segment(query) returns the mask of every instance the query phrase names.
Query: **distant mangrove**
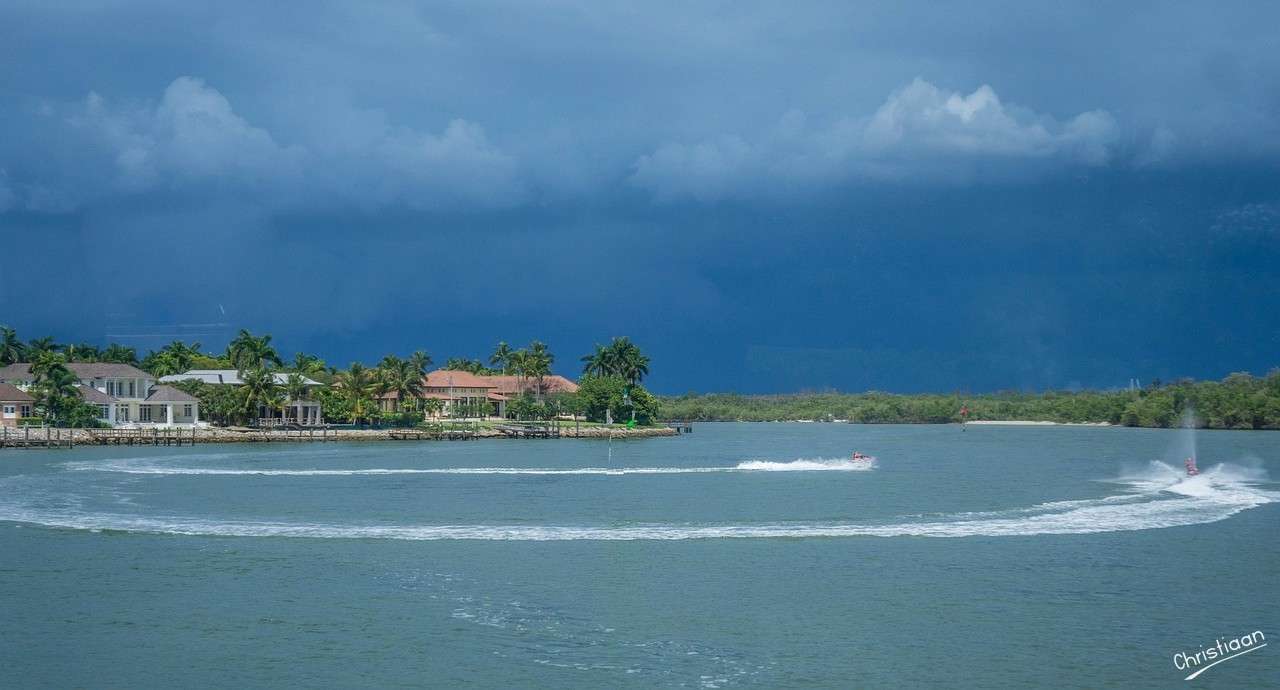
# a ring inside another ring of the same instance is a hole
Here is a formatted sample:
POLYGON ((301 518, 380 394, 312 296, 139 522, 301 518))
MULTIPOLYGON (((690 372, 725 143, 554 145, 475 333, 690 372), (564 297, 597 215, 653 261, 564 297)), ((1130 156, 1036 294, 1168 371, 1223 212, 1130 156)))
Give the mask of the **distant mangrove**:
POLYGON ((1186 410, 1192 410, 1196 427, 1219 429, 1280 429, 1280 369, 1273 369, 1265 378, 1245 373, 1234 373, 1219 381, 1180 380, 1172 383, 1158 383, 1135 390, 1095 391, 1004 392, 971 394, 811 393, 778 395, 696 394, 661 398, 663 415, 669 419, 719 421, 846 421, 856 423, 957 423, 963 421, 1049 421, 1063 423, 1102 423, 1140 427, 1175 427, 1186 410))

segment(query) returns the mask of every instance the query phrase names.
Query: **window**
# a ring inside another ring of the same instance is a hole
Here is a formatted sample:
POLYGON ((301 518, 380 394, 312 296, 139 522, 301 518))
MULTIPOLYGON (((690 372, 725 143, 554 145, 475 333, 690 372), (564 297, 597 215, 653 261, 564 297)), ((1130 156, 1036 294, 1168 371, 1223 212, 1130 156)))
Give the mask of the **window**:
POLYGON ((189 418, 193 416, 193 409, 192 405, 188 404, 184 404, 182 410, 182 415, 189 418))
POLYGON ((117 422, 130 422, 129 406, 126 404, 117 405, 117 422))
POLYGON ((108 395, 115 396, 115 381, 110 381, 110 380, 106 382, 106 391, 108 395))
POLYGON ((145 422, 150 422, 152 418, 152 407, 148 405, 141 405, 140 408, 140 421, 145 422))
POLYGON ((107 419, 109 416, 109 406, 104 404, 99 406, 99 415, 98 415, 100 419, 107 419))
POLYGON ((135 381, 131 380, 130 379, 128 387, 128 397, 137 397, 135 385, 135 381))
POLYGON ((32 409, 30 405, 22 405, 20 408, 20 416, 25 417, 30 417, 32 414, 32 409))
POLYGON ((16 406, 12 405, 3 405, 3 415, 8 418, 13 418, 16 414, 16 406))

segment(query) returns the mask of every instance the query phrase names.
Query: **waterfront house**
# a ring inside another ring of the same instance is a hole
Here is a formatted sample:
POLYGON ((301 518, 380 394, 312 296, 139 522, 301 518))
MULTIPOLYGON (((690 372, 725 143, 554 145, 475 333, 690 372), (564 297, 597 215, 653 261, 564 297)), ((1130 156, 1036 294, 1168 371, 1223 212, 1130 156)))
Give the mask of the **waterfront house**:
MULTIPOLYGON (((280 407, 259 405, 257 423, 261 426, 292 425, 315 426, 324 424, 321 404, 312 398, 311 393, 324 384, 303 376, 302 380, 307 394, 297 400, 287 397, 280 407)), ((209 385, 224 386, 239 386, 243 384, 236 369, 197 369, 178 374, 165 376, 159 380, 169 383, 191 380, 196 380, 209 385)), ((276 384, 283 387, 288 383, 289 373, 275 371, 273 378, 276 384)))
POLYGON ((33 416, 34 399, 31 395, 11 384, 5 383, 0 383, 0 426, 9 427, 16 427, 20 419, 33 416))
MULTIPOLYGON (((198 400, 193 396, 167 385, 159 385, 153 376, 131 365, 116 363, 67 363, 66 368, 79 379, 78 391, 85 402, 98 406, 100 419, 114 426, 124 427, 141 426, 194 426, 199 424, 198 400)), ((16 363, 0 368, 0 383, 6 383, 27 392, 36 382, 29 363, 16 363)))
MULTIPOLYGON (((456 412, 464 407, 473 410, 483 402, 491 403, 493 414, 505 418, 507 403, 525 393, 539 397, 555 393, 572 393, 578 391, 578 385, 565 377, 557 375, 544 376, 540 387, 537 378, 496 375, 476 375, 467 371, 441 370, 430 371, 423 379, 419 400, 433 399, 442 401, 442 408, 435 414, 445 417, 455 416, 456 412)), ((378 397, 379 408, 386 413, 400 408, 399 393, 389 392, 378 397)))
POLYGON ((498 416, 506 417, 506 404, 526 393, 538 398, 557 393, 575 393, 579 388, 578 384, 563 376, 557 375, 548 375, 543 377, 541 383, 534 377, 523 377, 503 375, 479 376, 478 378, 494 386, 493 392, 495 396, 498 416))
MULTIPOLYGON (((435 415, 445 417, 457 416, 464 410, 475 410, 483 403, 492 403, 495 409, 506 399, 494 391, 496 385, 470 372, 440 369, 430 372, 423 378, 421 391, 417 398, 421 400, 435 399, 442 402, 441 408, 435 415)), ((378 397, 379 408, 384 411, 393 411, 398 409, 400 402, 398 393, 390 392, 378 397)))

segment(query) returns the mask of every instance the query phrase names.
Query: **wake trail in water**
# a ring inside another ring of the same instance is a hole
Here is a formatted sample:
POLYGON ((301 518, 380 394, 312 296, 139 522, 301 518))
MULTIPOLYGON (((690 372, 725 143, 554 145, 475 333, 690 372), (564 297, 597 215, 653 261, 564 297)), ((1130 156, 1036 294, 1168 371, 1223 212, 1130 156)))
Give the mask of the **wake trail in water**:
POLYGON ((863 471, 874 469, 874 461, 855 462, 847 459, 800 459, 789 462, 779 462, 759 460, 746 461, 734 466, 706 467, 620 467, 542 468, 506 467, 400 468, 323 469, 280 469, 258 468, 241 469, 198 467, 172 467, 144 461, 86 462, 69 463, 64 466, 70 470, 146 475, 241 476, 347 476, 408 475, 593 475, 606 476, 759 472, 863 471))
POLYGON ((69 505, 58 506, 45 501, 25 505, 12 501, 0 503, 0 519, 61 528, 206 536, 426 540, 557 541, 586 540, 608 541, 767 538, 902 537, 991 537, 1106 533, 1205 524, 1224 520, 1243 511, 1280 500, 1280 494, 1255 486, 1266 478, 1259 472, 1225 464, 1194 477, 1181 476, 1163 463, 1155 463, 1144 472, 1110 481, 1125 485, 1128 493, 1094 499, 1048 502, 1025 508, 983 513, 960 513, 931 520, 868 524, 832 521, 801 523, 657 523, 614 525, 418 525, 306 523, 267 521, 233 521, 172 516, 143 516, 107 513, 87 513, 69 505))

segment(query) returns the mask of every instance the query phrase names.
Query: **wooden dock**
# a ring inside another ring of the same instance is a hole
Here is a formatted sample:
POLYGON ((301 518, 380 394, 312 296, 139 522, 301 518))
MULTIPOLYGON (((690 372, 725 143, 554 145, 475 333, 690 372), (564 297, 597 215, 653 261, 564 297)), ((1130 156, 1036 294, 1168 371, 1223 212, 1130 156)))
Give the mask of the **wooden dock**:
POLYGON ((520 438, 559 438, 561 434, 560 426, 547 423, 527 422, 529 423, 514 422, 496 426, 495 429, 506 436, 520 438))
POLYGON ((74 448, 75 442, 74 430, 68 429, 46 427, 35 427, 27 426, 16 428, 6 427, 0 427, 0 448, 74 448))
POLYGON ((430 431, 423 429, 413 429, 399 429, 388 431, 388 437, 393 440, 426 440, 435 438, 434 434, 430 431))
POLYGON ((314 425, 296 428, 280 427, 274 429, 262 430, 262 438, 269 442, 332 442, 337 440, 336 431, 324 426, 314 425))
POLYGON ((435 422, 412 428, 391 430, 387 432, 388 438, 395 440, 472 440, 480 438, 478 423, 455 422, 435 422))
POLYGON ((89 438, 87 442, 96 445, 138 445, 171 446, 194 445, 196 441, 194 428, 188 431, 178 428, 154 429, 91 429, 85 430, 89 438))
POLYGON ((693 432, 692 422, 686 421, 667 421, 665 426, 676 430, 677 434, 688 434, 693 432))

